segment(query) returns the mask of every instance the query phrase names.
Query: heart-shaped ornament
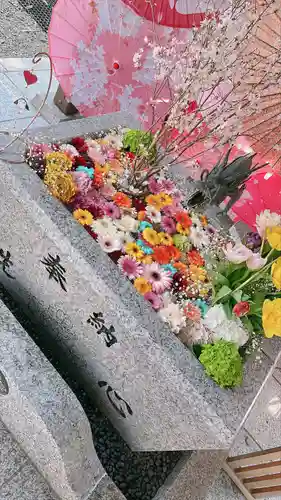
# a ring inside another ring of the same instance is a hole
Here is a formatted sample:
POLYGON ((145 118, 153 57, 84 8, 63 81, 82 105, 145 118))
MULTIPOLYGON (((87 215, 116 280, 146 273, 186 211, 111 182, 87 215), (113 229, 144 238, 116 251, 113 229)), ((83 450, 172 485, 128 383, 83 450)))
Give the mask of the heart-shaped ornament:
POLYGON ((30 71, 29 70, 25 70, 23 73, 27 86, 31 85, 36 83, 38 79, 37 76, 30 71))

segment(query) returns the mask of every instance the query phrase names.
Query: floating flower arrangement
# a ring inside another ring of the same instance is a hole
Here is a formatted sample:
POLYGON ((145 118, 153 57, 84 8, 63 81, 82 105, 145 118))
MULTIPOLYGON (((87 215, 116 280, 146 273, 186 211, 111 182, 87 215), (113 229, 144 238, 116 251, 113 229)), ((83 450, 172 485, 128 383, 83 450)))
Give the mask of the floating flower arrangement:
POLYGON ((281 216, 266 211, 257 218, 257 233, 248 234, 244 242, 232 240, 230 236, 215 229, 205 215, 186 208, 183 195, 174 183, 160 171, 157 175, 149 175, 140 192, 132 193, 128 188, 128 180, 135 168, 137 156, 141 155, 149 162, 153 161, 153 139, 148 139, 147 133, 125 129, 96 138, 75 137, 63 144, 33 144, 26 152, 26 162, 42 179, 52 195, 65 204, 75 218, 98 243, 117 265, 121 272, 182 341, 192 347, 209 376, 222 387, 230 388, 242 383, 243 363, 247 355, 257 348, 263 336, 281 335, 281 216))

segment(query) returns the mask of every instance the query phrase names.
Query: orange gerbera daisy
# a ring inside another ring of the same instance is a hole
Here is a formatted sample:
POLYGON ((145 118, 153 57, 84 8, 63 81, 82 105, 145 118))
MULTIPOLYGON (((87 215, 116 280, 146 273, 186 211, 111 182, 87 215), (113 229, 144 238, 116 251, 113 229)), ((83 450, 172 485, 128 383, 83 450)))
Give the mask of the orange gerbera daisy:
POLYGON ((180 259, 181 255, 181 253, 179 249, 173 245, 168 247, 168 251, 171 259, 172 260, 176 261, 180 259))
POLYGON ((187 271, 187 265, 182 262, 177 262, 172 265, 179 271, 183 273, 186 273, 187 271))
POLYGON ((102 174, 106 174, 108 173, 110 169, 110 165, 107 163, 106 163, 103 165, 101 165, 97 163, 95 163, 95 171, 100 172, 102 174))
POLYGON ((121 192, 117 192, 113 197, 113 199, 116 204, 121 207, 125 207, 129 208, 132 206, 132 202, 130 198, 125 194, 121 192))
POLYGON ((167 264, 170 262, 171 258, 169 252, 169 247, 163 246, 159 246, 154 248, 154 252, 153 256, 154 260, 160 264, 167 264))
POLYGON ((143 221, 144 220, 146 216, 146 212, 145 211, 141 211, 139 212, 138 213, 138 219, 139 221, 143 221))
POLYGON ((206 216, 205 215, 201 215, 200 217, 201 225, 202 223, 203 227, 206 227, 208 224, 208 220, 206 216))
POLYGON ((181 212, 177 212, 175 215, 176 220, 184 229, 188 228, 192 225, 192 221, 190 217, 186 212, 182 211, 181 212))
POLYGON ((197 266, 204 266, 205 262, 204 260, 198 251, 194 249, 195 250, 190 250, 187 254, 187 256, 189 264, 193 264, 197 266))

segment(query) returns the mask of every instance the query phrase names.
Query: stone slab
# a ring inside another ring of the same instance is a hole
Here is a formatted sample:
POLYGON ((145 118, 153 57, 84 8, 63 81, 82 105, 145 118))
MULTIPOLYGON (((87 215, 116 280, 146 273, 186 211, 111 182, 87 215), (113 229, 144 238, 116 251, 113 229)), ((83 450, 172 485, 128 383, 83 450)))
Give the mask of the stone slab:
MULTIPOLYGON (((72 219, 64 206, 49 195, 41 180, 24 164, 11 166, 0 162, 0 209, 2 214, 8 214, 9 222, 3 216, 0 225, 0 248, 11 253, 11 279, 0 267, 0 280, 11 294, 24 301, 31 314, 38 314, 49 331, 50 340, 75 367, 77 373, 81 376, 88 391, 100 404, 132 449, 144 451, 171 450, 228 449, 243 418, 265 376, 268 364, 259 371, 251 361, 247 367, 248 378, 243 388, 233 391, 223 391, 205 376, 201 365, 135 291, 131 284, 121 276, 117 268, 81 226, 72 219), (101 313, 105 328, 114 327, 117 342, 108 347, 103 332, 93 319, 93 314, 101 313), (54 259, 58 259, 64 268, 61 276, 50 279, 54 259)), ((118 125, 138 126, 132 117, 117 113, 93 119, 78 120, 62 124, 53 128, 36 132, 36 140, 58 140, 100 131, 118 125)), ((12 154, 13 158, 22 147, 18 142, 12 154)))
MULTIPOLYGON (((84 498, 105 473, 95 452, 89 423, 83 410, 73 393, 2 302, 0 302, 0 371, 2 383, 0 387, 0 419, 26 455, 31 460, 53 491, 63 500, 76 500, 84 498)), ((15 451, 15 465, 17 458, 24 461, 23 455, 15 451)), ((15 448, 11 441, 10 452, 15 448)), ((6 443, 10 441, 6 435, 6 443)), ((1 463, 4 468, 6 463, 1 463)))
POLYGON ((0 488, 4 484, 20 470, 23 466, 26 463, 27 459, 23 451, 19 447, 9 432, 0 420, 0 488))
POLYGON ((219 451, 209 450, 211 451, 200 451, 194 452, 190 458, 183 457, 165 483, 162 488, 159 489, 158 493, 153 500, 201 500, 205 499, 208 492, 220 472, 223 463, 227 457, 227 452, 219 451))

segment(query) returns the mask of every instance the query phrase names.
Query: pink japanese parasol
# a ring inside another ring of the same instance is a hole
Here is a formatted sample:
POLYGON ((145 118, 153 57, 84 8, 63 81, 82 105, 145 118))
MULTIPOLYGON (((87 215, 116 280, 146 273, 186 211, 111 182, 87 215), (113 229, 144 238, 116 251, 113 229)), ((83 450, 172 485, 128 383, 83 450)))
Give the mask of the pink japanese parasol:
POLYGON ((262 171, 252 176, 246 184, 246 188, 242 196, 238 202, 236 202, 232 208, 232 214, 235 221, 241 220, 254 230, 255 228, 256 216, 266 209, 281 214, 281 177, 278 173, 262 171))
POLYGON ((167 26, 179 28, 191 28, 194 26, 198 27, 205 17, 207 11, 213 10, 220 10, 223 3, 219 0, 211 5, 207 0, 200 0, 200 2, 195 0, 123 0, 125 4, 131 7, 137 14, 146 19, 155 23, 167 26))
MULTIPOLYGON (((144 121, 148 122, 152 112, 164 114, 170 98, 170 90, 167 85, 157 89, 155 84, 154 71, 152 60, 152 49, 148 43, 156 38, 162 45, 167 43, 173 32, 172 28, 157 25, 139 16, 121 0, 58 0, 53 10, 49 31, 49 48, 56 76, 65 94, 84 116, 98 115, 119 111, 130 112, 144 121), (134 55, 143 47, 141 62, 138 66, 134 62, 134 55)), ((182 34, 183 30, 177 30, 182 34)))

